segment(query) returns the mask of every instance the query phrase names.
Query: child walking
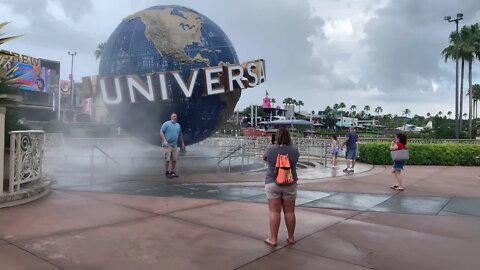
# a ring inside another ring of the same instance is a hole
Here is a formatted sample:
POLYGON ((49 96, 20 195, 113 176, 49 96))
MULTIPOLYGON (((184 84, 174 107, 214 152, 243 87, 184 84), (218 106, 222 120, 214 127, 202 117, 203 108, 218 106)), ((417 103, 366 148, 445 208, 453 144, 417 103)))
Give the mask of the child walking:
POLYGON ((332 156, 331 161, 332 168, 335 168, 337 164, 337 160, 339 152, 339 144, 337 140, 337 136, 336 135, 332 135, 331 147, 332 151, 331 152, 332 156))

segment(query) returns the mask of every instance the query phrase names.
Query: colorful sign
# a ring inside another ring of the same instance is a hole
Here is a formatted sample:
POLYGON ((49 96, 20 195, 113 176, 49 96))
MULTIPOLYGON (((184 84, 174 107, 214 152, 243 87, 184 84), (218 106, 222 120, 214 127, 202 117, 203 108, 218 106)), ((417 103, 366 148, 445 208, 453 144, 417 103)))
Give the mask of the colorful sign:
POLYGON ((9 55, 0 55, 0 65, 5 71, 17 65, 17 69, 13 75, 23 75, 15 81, 19 84, 19 89, 22 90, 49 93, 57 89, 60 66, 59 62, 50 61, 43 59, 37 58, 6 51, 2 51, 9 55))

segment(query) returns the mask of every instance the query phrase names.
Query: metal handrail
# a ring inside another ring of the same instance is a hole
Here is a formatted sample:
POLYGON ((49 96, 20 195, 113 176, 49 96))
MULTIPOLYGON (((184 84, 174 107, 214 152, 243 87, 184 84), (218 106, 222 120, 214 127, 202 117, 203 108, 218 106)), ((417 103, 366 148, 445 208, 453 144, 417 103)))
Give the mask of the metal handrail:
POLYGON ((90 177, 93 178, 94 174, 94 150, 96 149, 102 153, 106 158, 105 163, 106 161, 106 166, 107 164, 108 159, 110 159, 118 165, 120 165, 120 163, 103 150, 96 145, 93 145, 91 149, 90 164, 90 177))
POLYGON ((107 153, 96 145, 93 145, 92 148, 92 157, 93 155, 93 149, 96 149, 102 153, 107 157, 113 161, 118 165, 120 165, 120 163, 107 153))
POLYGON ((219 164, 224 160, 228 158, 241 149, 242 149, 242 148, 241 144, 240 146, 235 147, 231 152, 224 157, 220 159, 218 159, 220 160, 216 163, 219 164))

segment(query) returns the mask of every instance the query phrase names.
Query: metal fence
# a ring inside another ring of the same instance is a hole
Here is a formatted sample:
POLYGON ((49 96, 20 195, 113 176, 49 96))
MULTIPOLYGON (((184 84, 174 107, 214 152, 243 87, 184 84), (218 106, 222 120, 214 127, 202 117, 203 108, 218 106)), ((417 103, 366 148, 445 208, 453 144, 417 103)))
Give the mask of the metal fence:
POLYGON ((21 189, 21 185, 41 179, 42 173, 44 134, 44 131, 34 130, 27 130, 25 131, 14 131, 10 132, 10 149, 9 172, 9 192, 11 193, 19 191, 21 189))

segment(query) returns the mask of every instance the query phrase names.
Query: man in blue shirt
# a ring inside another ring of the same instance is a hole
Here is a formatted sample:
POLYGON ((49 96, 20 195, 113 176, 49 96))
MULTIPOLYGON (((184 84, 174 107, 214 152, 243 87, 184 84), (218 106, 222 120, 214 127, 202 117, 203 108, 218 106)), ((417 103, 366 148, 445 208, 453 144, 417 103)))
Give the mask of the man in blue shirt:
POLYGON ((346 152, 345 157, 347 165, 347 168, 342 171, 348 173, 353 173, 356 159, 357 149, 358 134, 354 131, 356 130, 352 124, 349 128, 349 132, 346 136, 345 140, 342 144, 341 149, 346 145, 346 152))
POLYGON ((162 145, 165 152, 165 174, 167 178, 178 177, 176 173, 176 166, 178 153, 177 150, 178 139, 180 136, 181 143, 181 147, 185 149, 185 144, 183 138, 180 125, 177 122, 177 113, 172 113, 169 121, 166 121, 161 127, 160 131, 160 135, 162 139, 162 145), (170 160, 172 164, 170 172, 169 170, 169 166, 170 160))

